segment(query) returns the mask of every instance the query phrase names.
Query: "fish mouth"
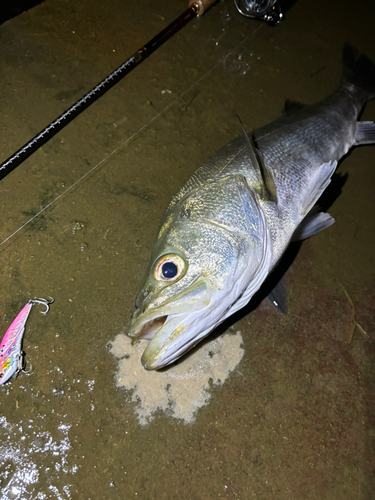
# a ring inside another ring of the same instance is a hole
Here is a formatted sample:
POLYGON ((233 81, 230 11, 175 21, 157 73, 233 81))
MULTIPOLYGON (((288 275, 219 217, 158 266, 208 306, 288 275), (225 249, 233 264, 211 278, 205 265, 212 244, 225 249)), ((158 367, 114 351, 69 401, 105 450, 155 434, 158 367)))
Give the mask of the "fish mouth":
POLYGON ((191 338, 189 326, 190 321, 186 321, 191 314, 185 313, 160 318, 157 322, 152 321, 154 327, 157 325, 155 332, 143 354, 141 360, 143 367, 148 370, 154 370, 160 368, 169 364, 179 357, 181 353, 188 349, 188 345, 191 338))
POLYGON ((199 330, 195 325, 196 319, 206 315, 203 310, 207 308, 211 301, 211 292, 207 283, 200 280, 192 285, 186 292, 151 311, 146 311, 132 320, 127 336, 151 340, 142 356, 141 361, 144 368, 148 370, 158 369, 171 363, 192 347, 198 342, 197 335, 201 338, 199 330))
POLYGON ((143 324, 133 335, 129 331, 128 335, 144 339, 152 339, 157 332, 161 329, 168 319, 167 315, 157 317, 143 324))
POLYGON ((131 332, 127 334, 138 338, 151 339, 141 358, 141 363, 146 370, 152 370, 159 369, 171 363, 192 347, 197 342, 195 330, 192 326, 193 319, 198 315, 202 316, 202 310, 189 313, 183 313, 171 315, 165 315, 157 317, 145 323, 135 332, 131 332))

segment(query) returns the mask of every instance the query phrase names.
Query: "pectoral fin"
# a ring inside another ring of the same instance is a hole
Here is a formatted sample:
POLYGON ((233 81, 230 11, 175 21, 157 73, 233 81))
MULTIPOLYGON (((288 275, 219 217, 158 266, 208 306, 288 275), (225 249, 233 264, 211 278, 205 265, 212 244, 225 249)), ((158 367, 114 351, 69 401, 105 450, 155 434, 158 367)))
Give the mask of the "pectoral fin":
POLYGON ((273 202, 277 204, 277 196, 276 187, 272 173, 266 166, 262 157, 261 153, 255 146, 251 137, 247 133, 244 128, 242 123, 238 115, 236 115, 240 124, 249 155, 253 166, 258 175, 258 180, 260 188, 260 194, 263 199, 273 202))

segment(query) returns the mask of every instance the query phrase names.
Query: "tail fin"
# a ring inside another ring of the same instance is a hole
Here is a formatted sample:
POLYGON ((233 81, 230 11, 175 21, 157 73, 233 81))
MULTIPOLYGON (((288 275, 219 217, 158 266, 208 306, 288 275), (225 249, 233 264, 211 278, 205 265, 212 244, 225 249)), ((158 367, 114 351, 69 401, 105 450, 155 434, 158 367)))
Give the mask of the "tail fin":
POLYGON ((344 47, 342 56, 343 64, 343 83, 350 85, 354 84, 363 88, 368 94, 367 99, 371 99, 375 98, 375 65, 368 57, 363 54, 359 54, 358 50, 347 42, 344 47))

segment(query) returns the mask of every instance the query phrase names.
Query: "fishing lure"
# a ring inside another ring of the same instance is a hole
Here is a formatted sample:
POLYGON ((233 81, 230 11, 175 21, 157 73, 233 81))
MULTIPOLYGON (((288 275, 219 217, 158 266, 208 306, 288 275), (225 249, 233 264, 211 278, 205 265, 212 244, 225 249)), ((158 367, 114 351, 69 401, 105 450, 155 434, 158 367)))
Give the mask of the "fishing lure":
POLYGON ((40 298, 36 299, 31 299, 23 308, 11 324, 5 334, 0 345, 0 386, 10 379, 14 380, 20 371, 25 371, 24 354, 21 348, 23 336, 25 329, 25 325, 33 305, 36 304, 40 304, 45 306, 46 310, 40 312, 45 315, 49 310, 49 305, 55 301, 52 297, 50 300, 40 298))

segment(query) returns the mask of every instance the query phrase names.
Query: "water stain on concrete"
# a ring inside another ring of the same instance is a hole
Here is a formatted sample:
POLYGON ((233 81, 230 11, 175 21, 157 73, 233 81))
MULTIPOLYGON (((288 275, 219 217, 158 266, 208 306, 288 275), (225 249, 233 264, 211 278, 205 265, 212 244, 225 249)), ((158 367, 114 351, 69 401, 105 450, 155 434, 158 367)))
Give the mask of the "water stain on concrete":
POLYGON ((135 412, 141 425, 145 425, 151 421, 158 410, 162 410, 166 415, 181 420, 186 423, 193 423, 196 419, 198 409, 208 404, 211 398, 210 389, 214 386, 222 385, 238 366, 244 354, 241 334, 238 330, 235 334, 227 333, 218 338, 207 343, 177 364, 165 370, 159 371, 147 371, 143 369, 140 359, 142 354, 148 343, 148 340, 141 340, 133 345, 131 339, 122 333, 116 336, 112 343, 111 352, 115 357, 119 359, 116 377, 116 385, 131 392, 131 399, 135 404, 135 412))

